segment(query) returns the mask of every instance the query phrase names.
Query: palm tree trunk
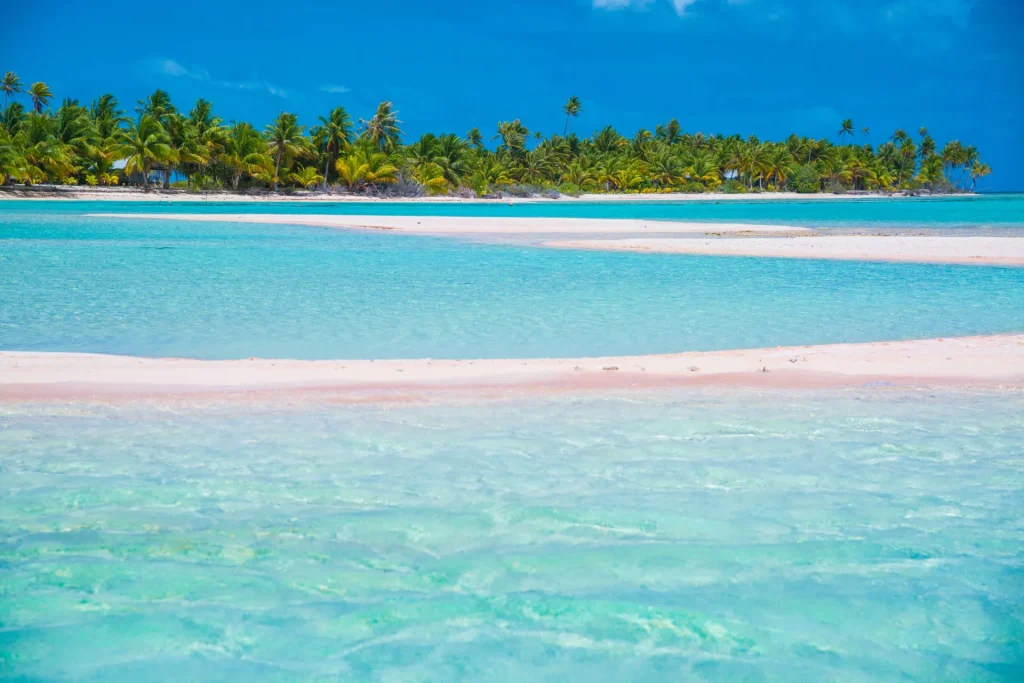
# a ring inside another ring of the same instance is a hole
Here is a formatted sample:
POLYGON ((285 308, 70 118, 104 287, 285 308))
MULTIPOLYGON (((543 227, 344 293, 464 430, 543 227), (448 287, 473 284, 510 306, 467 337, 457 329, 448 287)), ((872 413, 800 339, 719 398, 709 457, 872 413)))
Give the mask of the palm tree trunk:
POLYGON ((144 189, 148 191, 149 187, 148 178, 148 171, 144 164, 142 171, 144 189))
POLYGON ((239 188, 240 180, 242 173, 240 170, 234 173, 233 184, 233 189, 237 192, 239 188))
POLYGON ((281 161, 281 150, 279 149, 276 157, 275 170, 275 174, 273 180, 273 191, 276 192, 279 190, 279 172, 281 161))
POLYGON ((331 161, 331 154, 327 154, 327 160, 325 163, 325 167, 323 185, 323 189, 326 193, 328 185, 328 173, 331 161))

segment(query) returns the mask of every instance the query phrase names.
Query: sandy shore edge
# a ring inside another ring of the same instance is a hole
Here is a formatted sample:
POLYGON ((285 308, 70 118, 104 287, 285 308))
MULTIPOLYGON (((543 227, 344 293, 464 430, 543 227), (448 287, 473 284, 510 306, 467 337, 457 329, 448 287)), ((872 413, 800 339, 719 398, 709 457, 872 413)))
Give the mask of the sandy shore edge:
POLYGON ((17 401, 66 398, 159 395, 241 395, 259 393, 345 394, 358 400, 372 400, 383 392, 411 394, 462 392, 483 395, 536 392, 696 386, 814 388, 861 386, 866 384, 987 386, 1024 387, 1024 333, 1014 334, 886 342, 783 347, 740 350, 594 358, 459 360, 343 360, 313 361, 269 359, 210 361, 170 358, 148 358, 70 353, 0 352, 0 400, 17 401))

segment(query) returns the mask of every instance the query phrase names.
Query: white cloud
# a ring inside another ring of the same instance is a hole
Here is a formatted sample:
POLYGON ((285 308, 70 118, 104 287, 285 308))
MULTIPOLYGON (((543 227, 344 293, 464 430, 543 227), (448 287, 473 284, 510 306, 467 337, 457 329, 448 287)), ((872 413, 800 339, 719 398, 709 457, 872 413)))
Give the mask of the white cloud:
POLYGON ((319 87, 322 92, 334 94, 341 94, 349 92, 350 89, 348 87, 340 85, 326 84, 319 87))
POLYGON ((672 3, 676 11, 680 16, 684 16, 687 8, 697 2, 697 0, 672 0, 672 3))
MULTIPOLYGON (((619 10, 627 8, 637 10, 645 9, 656 0, 592 0, 592 5, 594 9, 611 10, 619 10)), ((701 0, 668 0, 679 16, 684 16, 688 8, 701 0)), ((735 5, 746 4, 752 0, 726 0, 728 4, 735 5)))
POLYGON ((152 62, 153 70, 168 76, 188 78, 221 87, 240 90, 264 91, 272 95, 280 97, 287 97, 286 91, 268 82, 260 80, 238 81, 220 80, 212 78, 206 69, 194 66, 187 67, 172 59, 157 59, 152 62))
POLYGON ((640 9, 644 8, 654 0, 592 0, 593 7, 597 9, 614 10, 626 8, 640 9))
POLYGON ((208 72, 204 69, 199 69, 195 68, 189 69, 172 59, 163 59, 158 61, 158 69, 167 75, 179 77, 187 77, 197 80, 210 81, 208 72))

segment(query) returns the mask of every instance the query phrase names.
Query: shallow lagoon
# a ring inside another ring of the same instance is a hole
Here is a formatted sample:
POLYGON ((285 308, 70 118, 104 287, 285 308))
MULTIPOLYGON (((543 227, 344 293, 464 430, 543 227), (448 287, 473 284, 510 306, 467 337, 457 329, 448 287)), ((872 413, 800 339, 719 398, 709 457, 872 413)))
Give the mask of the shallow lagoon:
POLYGON ((4 596, 0 604, 0 673, 21 680, 680 680, 1019 680, 1024 673, 1024 526, 1020 523, 1024 493, 1024 401, 1019 393, 957 393, 866 388, 832 393, 779 393, 677 392, 471 404, 345 407, 337 406, 28 405, 0 407, 0 529, 4 596))
POLYGON ((48 205, 0 215, 0 350, 65 351, 206 358, 372 358, 573 357, 900 339, 1024 331, 1024 268, 1004 268, 584 252, 465 242, 460 240, 293 226, 164 222, 155 220, 91 218, 55 210, 48 205))

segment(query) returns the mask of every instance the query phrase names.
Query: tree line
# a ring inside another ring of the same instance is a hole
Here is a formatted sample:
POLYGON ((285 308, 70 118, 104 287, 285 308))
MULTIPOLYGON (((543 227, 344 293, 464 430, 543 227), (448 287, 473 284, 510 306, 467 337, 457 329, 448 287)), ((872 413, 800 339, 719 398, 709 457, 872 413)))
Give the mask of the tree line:
POLYGON ((566 120, 562 134, 531 132, 520 119, 499 122, 492 137, 475 127, 464 135, 427 133, 410 142, 403 141, 402 123, 392 102, 381 102, 371 117, 354 121, 344 107, 336 107, 307 128, 294 113, 283 112, 261 130, 244 121, 227 123, 215 115, 210 100, 200 99, 187 111, 177 108, 166 91, 158 90, 138 102, 130 116, 112 94, 103 94, 86 107, 70 97, 53 107, 54 94, 43 81, 26 86, 9 71, 3 78, 4 109, 0 127, 0 185, 21 184, 101 185, 184 186, 193 190, 314 189, 381 195, 461 195, 606 192, 645 193, 672 192, 729 192, 958 191, 973 190, 978 180, 992 172, 975 147, 952 140, 940 147, 924 127, 916 137, 900 129, 881 145, 856 144, 857 132, 851 119, 843 120, 834 141, 793 135, 780 141, 686 132, 676 118, 626 138, 610 125, 582 138, 570 129, 583 108, 579 97, 570 97, 562 108, 566 120))

